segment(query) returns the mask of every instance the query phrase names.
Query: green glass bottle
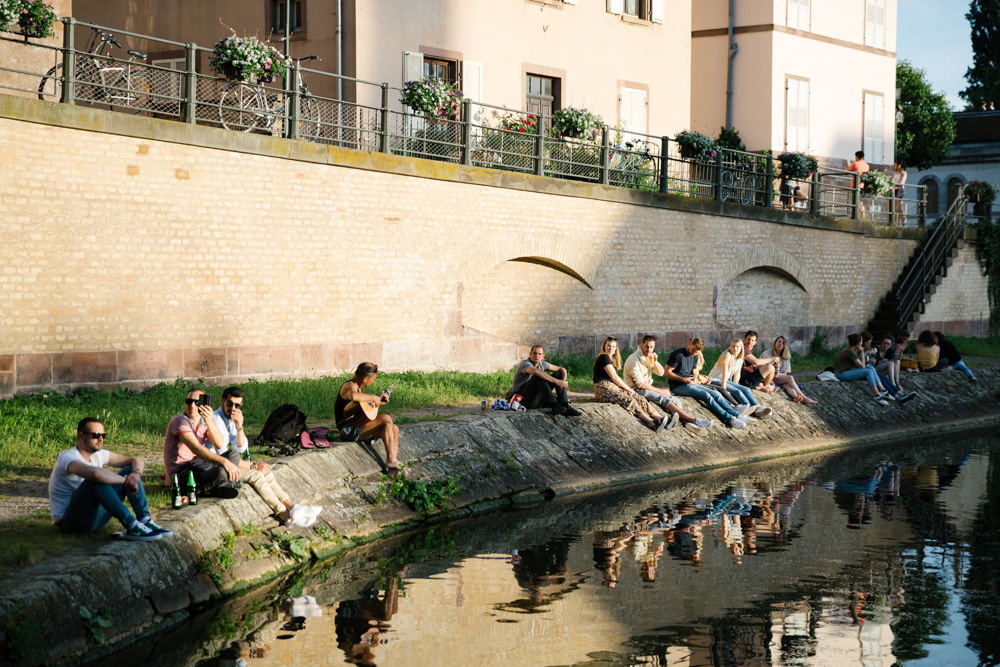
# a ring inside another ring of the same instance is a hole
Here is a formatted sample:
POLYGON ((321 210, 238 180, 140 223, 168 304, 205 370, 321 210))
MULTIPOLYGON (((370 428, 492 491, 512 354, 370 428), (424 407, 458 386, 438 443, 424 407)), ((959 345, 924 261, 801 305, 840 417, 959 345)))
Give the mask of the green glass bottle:
POLYGON ((177 510, 181 509, 183 504, 182 495, 177 474, 173 474, 173 486, 172 509, 177 510))
POLYGON ((195 481, 193 475, 193 471, 189 471, 188 482, 188 499, 189 505, 197 505, 198 502, 197 497, 196 486, 195 481))

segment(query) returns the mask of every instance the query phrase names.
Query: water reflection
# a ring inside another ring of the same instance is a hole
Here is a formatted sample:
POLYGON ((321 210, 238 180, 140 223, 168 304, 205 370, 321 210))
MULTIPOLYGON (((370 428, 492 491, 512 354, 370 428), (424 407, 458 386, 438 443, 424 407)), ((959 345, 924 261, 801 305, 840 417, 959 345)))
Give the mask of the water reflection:
MULTIPOLYGON (((965 435, 951 442, 910 442, 701 474, 464 521, 360 551, 250 598, 230 603, 200 636, 187 664, 303 664, 415 665, 424 664, 792 665, 997 664, 1000 639, 997 632, 1000 531, 994 509, 1000 502, 1000 451, 994 437, 965 435), (219 617, 240 619, 235 637, 218 636, 219 617), (315 607, 302 606, 305 595, 315 596, 315 607)), ((136 648, 127 658, 144 660, 136 648)))

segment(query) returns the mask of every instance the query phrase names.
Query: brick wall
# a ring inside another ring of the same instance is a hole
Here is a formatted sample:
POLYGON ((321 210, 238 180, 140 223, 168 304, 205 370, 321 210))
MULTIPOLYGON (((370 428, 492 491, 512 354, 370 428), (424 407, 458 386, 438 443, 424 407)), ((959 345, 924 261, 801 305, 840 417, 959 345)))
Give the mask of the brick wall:
POLYGON ((523 352, 516 347, 534 343, 587 352, 606 334, 656 333, 668 346, 695 332, 715 342, 733 329, 759 328, 764 340, 782 332, 803 346, 821 326, 835 343, 869 317, 916 245, 914 232, 901 239, 866 223, 812 219, 800 215, 373 154, 0 96, 0 168, 19 177, 0 181, 0 231, 0 395, 87 384, 139 386, 182 376, 240 380, 248 377, 303 376, 341 372, 366 359, 394 369, 458 368, 476 370, 509 366, 523 352))
POLYGON ((976 254, 975 244, 961 240, 952 263, 942 281, 928 297, 925 312, 916 318, 915 334, 925 329, 941 331, 946 334, 981 337, 989 334, 989 307, 986 277, 982 273, 976 254))

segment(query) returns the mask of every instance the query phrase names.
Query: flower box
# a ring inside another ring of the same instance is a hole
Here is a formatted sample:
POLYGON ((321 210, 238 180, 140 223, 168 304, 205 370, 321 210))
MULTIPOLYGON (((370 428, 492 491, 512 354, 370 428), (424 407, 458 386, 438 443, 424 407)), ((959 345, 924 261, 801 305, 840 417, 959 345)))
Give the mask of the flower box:
POLYGON ((267 82, 284 76, 287 70, 287 62, 282 53, 269 44, 260 41, 256 36, 242 37, 237 36, 234 30, 230 35, 217 42, 214 47, 210 64, 213 70, 228 79, 250 82, 250 83, 267 82))

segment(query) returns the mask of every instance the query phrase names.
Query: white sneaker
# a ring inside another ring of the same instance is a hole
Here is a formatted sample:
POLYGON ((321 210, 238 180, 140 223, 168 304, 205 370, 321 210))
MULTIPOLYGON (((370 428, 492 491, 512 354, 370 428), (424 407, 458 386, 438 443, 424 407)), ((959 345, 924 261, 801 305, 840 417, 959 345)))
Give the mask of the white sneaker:
POLYGON ((709 428, 715 423, 709 419, 699 418, 694 422, 698 426, 704 428, 709 428))
POLYGON ((748 404, 738 404, 740 405, 733 406, 736 411, 740 413, 740 416, 745 416, 750 414, 756 409, 755 406, 748 404))
POLYGON ((738 417, 731 417, 729 421, 729 426, 734 429, 740 429, 745 428, 746 424, 738 417))
POLYGON ((698 425, 697 422, 692 422, 685 424, 685 428, 689 430, 698 435, 704 435, 707 430, 707 427, 698 425))
POLYGON ((751 423, 756 422, 759 420, 755 418, 750 416, 743 416, 739 418, 747 425, 751 423))
POLYGON ((880 396, 883 398, 889 401, 894 401, 897 399, 887 391, 880 396))
POLYGON ((874 398, 875 402, 882 406, 888 407, 889 404, 885 399, 880 396, 874 398))
POLYGON ((753 414, 758 418, 761 419, 769 417, 772 412, 772 408, 768 406, 757 405, 753 414))

